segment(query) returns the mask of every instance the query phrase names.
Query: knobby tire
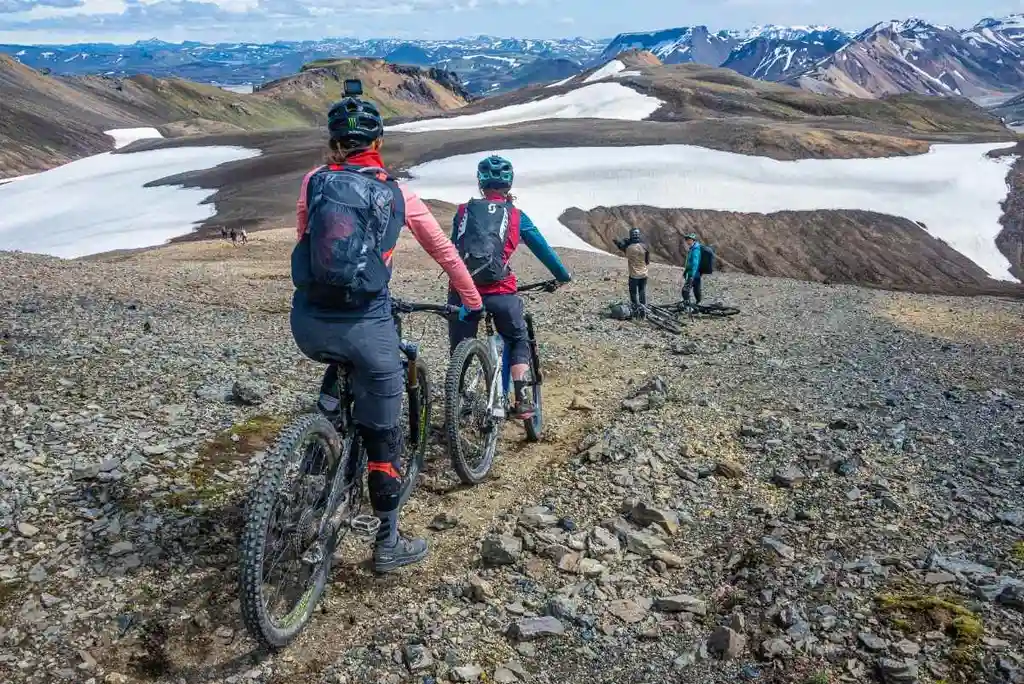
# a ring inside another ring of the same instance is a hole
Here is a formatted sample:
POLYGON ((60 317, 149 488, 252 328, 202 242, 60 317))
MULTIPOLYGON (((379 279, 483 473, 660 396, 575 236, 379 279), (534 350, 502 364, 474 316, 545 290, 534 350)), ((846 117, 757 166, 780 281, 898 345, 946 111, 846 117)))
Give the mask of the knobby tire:
POLYGON ((494 378, 495 362, 491 357, 487 346, 479 340, 468 339, 461 342, 456 348, 449 365, 445 386, 445 428, 449 453, 453 468, 462 482, 468 485, 476 485, 485 480, 493 464, 497 443, 497 433, 500 429, 500 421, 493 421, 493 434, 487 436, 487 444, 477 467, 471 466, 470 457, 463 445, 460 432, 463 392, 466 373, 473 359, 479 359, 485 378, 485 390, 489 395, 494 378))
MULTIPOLYGON (((277 624, 269 614, 265 603, 263 567, 269 529, 286 472, 290 464, 297 460, 301 466, 306 453, 296 453, 313 438, 317 438, 328 446, 326 470, 329 480, 343 453, 341 440, 334 426, 322 414, 307 414, 296 419, 283 429, 273 447, 268 451, 255 488, 251 491, 246 508, 246 520, 239 547, 239 595, 243 621, 250 634, 264 649, 275 650, 286 646, 305 628, 325 588, 330 569, 332 549, 328 549, 323 561, 307 582, 301 599, 289 613, 285 624, 277 624)), ((325 499, 330 495, 329 486, 320 498, 325 499)))

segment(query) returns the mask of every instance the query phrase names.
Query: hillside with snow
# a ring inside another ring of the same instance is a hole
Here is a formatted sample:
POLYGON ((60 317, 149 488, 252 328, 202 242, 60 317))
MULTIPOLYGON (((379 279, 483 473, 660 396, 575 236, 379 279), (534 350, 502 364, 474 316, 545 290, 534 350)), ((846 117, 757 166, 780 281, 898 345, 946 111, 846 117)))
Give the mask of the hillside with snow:
POLYGON ((1003 18, 986 18, 965 29, 934 25, 917 18, 883 21, 857 33, 821 26, 760 26, 745 30, 712 30, 705 26, 682 27, 649 32, 620 34, 607 46, 599 61, 605 62, 624 50, 637 49, 650 51, 666 63, 693 63, 722 66, 754 78, 785 82, 824 94, 872 97, 900 93, 981 97, 1024 89, 1024 15, 1013 15, 1003 18))
POLYGON ((816 92, 869 97, 911 92, 932 95, 986 96, 994 92, 1024 89, 1024 46, 1017 41, 1021 30, 1017 18, 999 21, 989 19, 966 31, 931 24, 919 19, 882 22, 866 30, 810 69, 789 79, 793 83, 816 92))

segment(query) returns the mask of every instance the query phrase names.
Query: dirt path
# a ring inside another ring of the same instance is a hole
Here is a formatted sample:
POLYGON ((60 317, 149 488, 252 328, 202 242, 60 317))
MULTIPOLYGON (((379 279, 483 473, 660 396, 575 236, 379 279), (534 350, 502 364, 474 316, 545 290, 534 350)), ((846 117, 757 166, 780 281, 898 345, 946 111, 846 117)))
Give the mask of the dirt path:
MULTIPOLYGON (((304 682, 336 660, 339 643, 364 643, 382 615, 400 615, 446 576, 463 575, 478 562, 478 540, 498 522, 496 515, 542 495, 552 468, 575 454, 579 437, 607 420, 623 385, 635 371, 622 364, 622 352, 613 341, 596 341, 565 333, 566 319, 579 326, 592 312, 591 293, 581 290, 533 298, 527 305, 537 315, 539 340, 546 370, 544 439, 538 444, 528 444, 519 425, 507 425, 491 479, 477 487, 463 487, 453 473, 442 446, 431 444, 425 478, 403 512, 402 529, 428 538, 432 553, 420 567, 380 579, 366 568, 370 545, 358 547, 359 557, 335 567, 330 587, 312 624, 288 650, 269 659, 276 682, 304 682), (435 515, 442 510, 454 512, 461 521, 455 529, 437 533, 426 528, 435 515), (585 397, 596 409, 590 412, 569 409, 576 394, 585 397)), ((192 544, 193 563, 167 576, 146 581, 134 601, 141 608, 126 636, 98 655, 108 669, 137 681, 212 682, 243 674, 261 661, 242 625, 236 594, 235 544, 240 530, 244 494, 254 468, 248 477, 229 484, 205 513, 197 528, 210 541, 192 544)), ((276 319, 287 313, 290 289, 284 257, 293 237, 288 230, 260 233, 247 248, 236 248, 220 241, 184 244, 165 249, 94 258, 89 261, 125 265, 144 272, 151 268, 165 276, 165 295, 196 306, 206 302, 250 310, 276 319)), ((420 299, 440 298, 436 269, 410 242, 401 245, 398 292, 420 299)), ((405 332, 422 340, 433 376, 435 433, 444 410, 438 391, 445 362, 439 327, 434 321, 411 320, 405 332)), ((535 276, 536 264, 524 259, 518 267, 526 280, 535 276)), ((266 445, 269 435, 234 457, 238 460, 266 445)))

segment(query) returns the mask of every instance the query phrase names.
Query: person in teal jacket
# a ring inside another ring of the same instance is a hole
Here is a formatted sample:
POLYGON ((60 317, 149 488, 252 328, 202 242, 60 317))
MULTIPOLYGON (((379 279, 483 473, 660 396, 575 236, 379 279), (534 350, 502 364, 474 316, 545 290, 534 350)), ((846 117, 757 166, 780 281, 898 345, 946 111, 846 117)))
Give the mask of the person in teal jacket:
POLYGON ((682 291, 682 300, 689 305, 692 290, 696 304, 700 304, 702 300, 702 292, 700 267, 702 246, 695 234, 686 234, 684 240, 688 250, 686 265, 684 271, 684 281, 682 291))

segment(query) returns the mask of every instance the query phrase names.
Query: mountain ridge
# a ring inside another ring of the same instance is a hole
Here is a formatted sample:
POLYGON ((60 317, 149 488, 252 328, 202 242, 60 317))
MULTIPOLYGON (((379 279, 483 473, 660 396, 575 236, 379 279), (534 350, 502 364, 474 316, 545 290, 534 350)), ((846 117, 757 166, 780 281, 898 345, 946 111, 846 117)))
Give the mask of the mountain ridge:
POLYGON ((189 41, 176 44, 154 39, 122 45, 104 43, 49 46, 0 45, 0 49, 31 67, 66 74, 128 75, 146 73, 228 85, 265 83, 290 75, 310 61, 364 57, 454 72, 464 88, 475 96, 499 94, 526 85, 565 78, 570 64, 582 70, 605 63, 627 49, 645 49, 667 64, 692 62, 725 67, 757 79, 785 82, 823 94, 875 97, 904 92, 982 97, 1024 89, 1024 14, 1014 14, 999 18, 985 17, 965 30, 931 23, 916 17, 880 21, 857 32, 819 25, 791 26, 768 24, 747 28, 714 30, 700 25, 621 33, 607 41, 579 37, 550 39, 505 38, 483 35, 444 40, 328 38, 318 40, 207 44, 189 41))
POLYGON ((451 75, 439 70, 387 64, 381 60, 340 60, 324 63, 268 85, 253 95, 241 95, 213 86, 175 78, 163 79, 143 74, 130 77, 88 76, 59 77, 38 72, 0 53, 0 177, 15 176, 52 167, 84 156, 113 149, 113 140, 102 131, 116 128, 153 126, 167 136, 305 127, 323 124, 329 104, 340 97, 345 78, 363 78, 367 94, 377 102, 386 117, 429 115, 465 105, 468 95, 451 75))

